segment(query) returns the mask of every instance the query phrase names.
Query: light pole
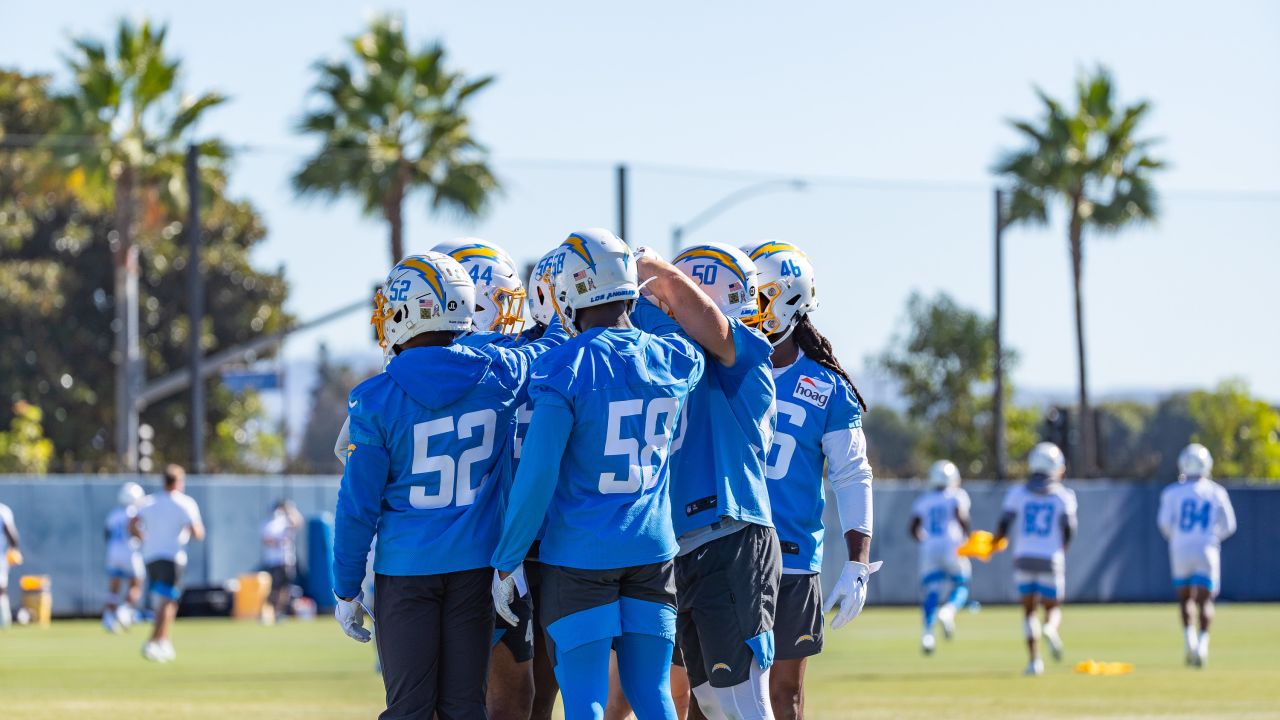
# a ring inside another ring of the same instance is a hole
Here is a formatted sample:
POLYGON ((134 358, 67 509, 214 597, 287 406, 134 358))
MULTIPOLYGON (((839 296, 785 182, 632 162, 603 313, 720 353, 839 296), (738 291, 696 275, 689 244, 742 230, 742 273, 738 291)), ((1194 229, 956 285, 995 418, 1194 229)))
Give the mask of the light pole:
POLYGON ((804 191, 809 185, 804 179, 778 179, 760 182, 736 190, 712 204, 685 223, 673 227, 672 231, 671 260, 678 255, 685 234, 702 226, 732 207, 759 195, 782 191, 804 191))

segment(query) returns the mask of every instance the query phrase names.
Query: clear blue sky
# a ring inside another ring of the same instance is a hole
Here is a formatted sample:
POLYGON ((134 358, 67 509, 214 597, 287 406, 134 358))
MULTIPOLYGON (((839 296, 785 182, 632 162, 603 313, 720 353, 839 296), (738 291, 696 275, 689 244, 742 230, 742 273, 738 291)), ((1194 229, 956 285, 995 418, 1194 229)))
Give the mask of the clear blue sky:
MULTIPOLYGON (((474 106, 477 133, 490 147, 508 190, 488 218, 472 226, 427 216, 424 201, 409 208, 408 248, 419 251, 457 234, 475 234, 503 244, 519 259, 533 259, 576 227, 614 224, 612 162, 635 162, 628 241, 667 248, 670 227, 755 178, 799 176, 816 180, 807 192, 765 195, 717 219, 689 238, 743 243, 779 237, 801 244, 817 260, 823 307, 815 318, 850 367, 883 348, 897 327, 910 291, 944 291, 987 313, 992 307, 990 166, 999 149, 1017 141, 1001 120, 1037 112, 1032 83, 1063 96, 1079 69, 1100 61, 1114 69, 1122 99, 1149 98, 1156 106, 1146 132, 1160 137, 1173 168, 1159 178, 1165 212, 1159 225, 1089 242, 1087 253, 1087 329, 1095 391, 1197 387, 1238 374, 1269 398, 1280 399, 1280 338, 1275 319, 1276 268, 1280 268, 1280 4, 1269 2, 1085 2, 883 3, 648 2, 418 3, 403 7, 333 1, 182 3, 0 0, 5 32, 0 65, 62 73, 59 56, 71 34, 108 35, 116 17, 149 15, 169 22, 172 48, 185 59, 185 87, 225 91, 234 101, 213 113, 201 130, 256 149, 238 157, 234 187, 262 208, 272 235, 255 257, 264 266, 284 265, 293 291, 288 307, 303 319, 365 295, 388 268, 385 229, 349 203, 303 203, 292 198, 287 177, 310 145, 290 132, 313 80, 310 62, 345 51, 344 41, 381 9, 401 13, 413 39, 443 38, 457 67, 500 77, 474 106), (658 165, 731 170, 700 173, 658 171, 658 165)), ((1067 253, 1060 227, 1014 231, 1008 236, 1007 341, 1022 353, 1014 378, 1022 387, 1071 389, 1075 378, 1067 253)), ((365 317, 354 317, 289 342, 288 357, 309 357, 323 338, 338 354, 374 357, 365 317)))

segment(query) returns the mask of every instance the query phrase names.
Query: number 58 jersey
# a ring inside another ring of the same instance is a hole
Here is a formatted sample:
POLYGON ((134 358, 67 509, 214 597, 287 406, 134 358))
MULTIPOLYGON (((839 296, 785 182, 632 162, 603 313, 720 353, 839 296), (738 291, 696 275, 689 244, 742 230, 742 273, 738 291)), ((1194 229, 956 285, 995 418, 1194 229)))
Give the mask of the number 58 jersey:
POLYGON ((1025 558, 1051 560, 1059 567, 1064 560, 1063 528, 1068 525, 1075 527, 1078 502, 1073 491, 1055 482, 1033 489, 1025 485, 1015 486, 1008 491, 1003 502, 1003 513, 1015 515, 1011 534, 1014 560, 1025 558))
MULTIPOLYGON (((541 357, 532 368, 528 390, 535 416, 544 405, 567 409, 574 419, 540 545, 540 560, 548 564, 588 570, 614 569, 664 561, 675 556, 677 548, 670 511, 669 472, 675 429, 689 393, 703 375, 703 354, 689 341, 678 334, 654 335, 634 329, 591 329, 541 357)), ((526 444, 521 455, 528 460, 540 449, 526 444)))

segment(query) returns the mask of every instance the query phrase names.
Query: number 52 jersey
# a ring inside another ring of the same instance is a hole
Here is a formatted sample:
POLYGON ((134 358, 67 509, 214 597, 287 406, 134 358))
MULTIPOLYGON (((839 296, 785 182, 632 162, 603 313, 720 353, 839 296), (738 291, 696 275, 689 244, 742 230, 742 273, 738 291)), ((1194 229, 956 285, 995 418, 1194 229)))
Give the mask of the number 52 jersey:
POLYGON ((1003 513, 1015 515, 1011 535, 1013 539, 1013 555, 1015 559, 1030 558, 1052 560, 1055 566, 1061 566, 1065 556, 1063 544, 1063 528, 1068 525, 1075 527, 1078 502, 1073 491, 1055 482, 1034 490, 1025 485, 1015 486, 1008 491, 1003 502, 1003 513))

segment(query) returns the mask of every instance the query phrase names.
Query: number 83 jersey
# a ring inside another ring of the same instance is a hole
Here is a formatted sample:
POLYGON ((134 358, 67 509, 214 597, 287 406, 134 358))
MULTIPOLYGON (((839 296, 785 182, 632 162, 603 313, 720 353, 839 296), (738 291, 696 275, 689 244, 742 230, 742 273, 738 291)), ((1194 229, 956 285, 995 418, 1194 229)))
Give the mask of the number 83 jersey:
POLYGON ((1003 503, 1003 513, 1015 515, 1011 533, 1014 559, 1031 558, 1051 560, 1058 566, 1063 562, 1065 554, 1063 546, 1063 528, 1067 525, 1075 526, 1078 503, 1074 492, 1054 481, 1034 490, 1025 485, 1018 485, 1008 491, 1003 503))
POLYGON ((765 471, 774 524, 780 540, 784 569, 810 572, 820 571, 822 562, 823 514, 825 503, 823 483, 825 456, 823 441, 829 434, 863 427, 861 409, 848 384, 833 372, 801 353, 791 366, 774 370, 777 411, 776 428, 765 471))
MULTIPOLYGON (((675 429, 690 391, 703 375, 702 353, 690 342, 678 334, 654 335, 633 329, 591 329, 540 358, 532 367, 529 390, 535 418, 545 404, 565 408, 573 415, 573 424, 560 466, 559 477, 547 514, 545 532, 540 545, 540 560, 548 564, 583 569, 613 569, 664 561, 674 556, 677 548, 670 514, 669 469, 675 429)), ((526 444, 521 451, 526 461, 540 449, 526 444)))

